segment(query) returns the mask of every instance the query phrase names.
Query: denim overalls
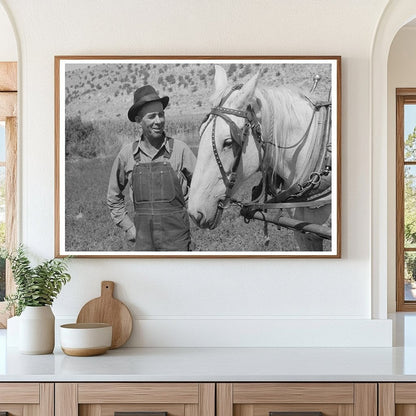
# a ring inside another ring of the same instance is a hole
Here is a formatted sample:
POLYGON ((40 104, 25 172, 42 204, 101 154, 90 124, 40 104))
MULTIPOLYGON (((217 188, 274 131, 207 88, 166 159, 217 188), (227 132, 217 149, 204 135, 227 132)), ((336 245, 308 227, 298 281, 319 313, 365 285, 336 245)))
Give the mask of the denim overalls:
POLYGON ((135 214, 134 221, 136 229, 136 241, 135 250, 140 251, 189 251, 191 240, 189 226, 189 219, 180 182, 169 161, 173 147, 173 140, 169 140, 170 151, 164 156, 162 161, 144 163, 140 161, 140 150, 134 155, 135 163, 132 173, 132 186, 135 214))

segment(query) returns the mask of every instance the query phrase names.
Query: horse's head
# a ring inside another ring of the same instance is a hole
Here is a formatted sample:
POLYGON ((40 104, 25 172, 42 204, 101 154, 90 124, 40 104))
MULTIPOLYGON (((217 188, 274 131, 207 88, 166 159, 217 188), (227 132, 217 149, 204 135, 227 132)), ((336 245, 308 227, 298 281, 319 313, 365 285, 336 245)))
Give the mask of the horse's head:
POLYGON ((200 128, 200 142, 196 166, 191 185, 188 207, 189 214, 198 225, 203 228, 215 228, 219 223, 222 210, 222 205, 228 203, 229 199, 246 179, 258 170, 260 163, 260 145, 253 137, 251 117, 259 113, 259 105, 254 97, 259 74, 254 75, 245 85, 232 89, 228 84, 226 72, 222 67, 216 65, 215 78, 215 91, 211 98, 213 108, 200 128))

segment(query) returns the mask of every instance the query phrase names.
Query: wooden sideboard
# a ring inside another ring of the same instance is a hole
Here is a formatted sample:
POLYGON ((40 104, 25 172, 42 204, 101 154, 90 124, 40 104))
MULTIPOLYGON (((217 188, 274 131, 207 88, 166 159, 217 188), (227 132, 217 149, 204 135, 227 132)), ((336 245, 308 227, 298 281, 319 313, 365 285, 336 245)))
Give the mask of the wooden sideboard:
POLYGON ((0 415, 15 416, 125 416, 225 416, 416 416, 416 382, 404 383, 373 383, 315 382, 301 383, 292 382, 278 383, 188 383, 184 382, 176 383, 107 382, 97 383, 90 382, 80 383, 0 383, 0 415))

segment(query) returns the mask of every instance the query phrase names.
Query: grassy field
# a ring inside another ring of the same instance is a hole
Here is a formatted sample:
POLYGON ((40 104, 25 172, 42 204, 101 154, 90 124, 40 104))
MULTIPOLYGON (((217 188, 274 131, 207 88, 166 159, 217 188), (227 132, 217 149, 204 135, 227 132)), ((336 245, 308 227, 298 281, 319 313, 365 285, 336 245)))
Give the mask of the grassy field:
MULTIPOLYGON (((127 242, 122 231, 113 224, 106 202, 106 196, 109 176, 114 157, 95 159, 82 159, 66 162, 66 251, 129 251, 134 250, 134 245, 127 242)), ((264 246, 263 222, 253 221, 248 224, 244 223, 243 219, 239 214, 239 207, 231 207, 225 211, 220 226, 214 230, 200 230, 192 223, 191 230, 194 251, 296 251, 297 247, 293 237, 293 232, 283 228, 279 229, 275 225, 269 224, 270 245, 264 246)), ((257 183, 258 178, 253 178, 253 181, 240 191, 240 195, 244 200, 248 200, 253 185, 257 183)), ((131 216, 133 212, 132 203, 128 202, 128 210, 131 216)))

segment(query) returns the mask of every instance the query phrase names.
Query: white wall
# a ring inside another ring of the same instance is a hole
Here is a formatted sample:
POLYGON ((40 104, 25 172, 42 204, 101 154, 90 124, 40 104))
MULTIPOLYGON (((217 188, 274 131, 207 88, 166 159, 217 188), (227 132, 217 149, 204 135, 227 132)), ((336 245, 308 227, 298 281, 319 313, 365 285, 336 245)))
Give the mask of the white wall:
POLYGON ((389 217, 388 240, 389 259, 388 268, 389 286, 388 307, 389 311, 394 312, 396 307, 395 300, 396 291, 395 284, 395 252, 396 248, 395 241, 395 199, 396 185, 395 180, 396 156, 396 121, 395 117, 396 113, 396 88, 416 88, 416 26, 402 28, 395 37, 391 45, 388 63, 388 163, 387 167, 388 175, 388 199, 389 203, 388 208, 389 217))
POLYGON ((12 25, 10 20, 4 8, 0 6, 0 61, 18 61, 18 54, 16 40, 12 25))
POLYGON ((166 0, 162 3, 146 0, 89 0, 0 0, 10 10, 21 41, 20 115, 21 189, 21 241, 40 257, 52 257, 54 244, 54 55, 162 55, 177 54, 250 55, 342 55, 342 259, 251 259, 171 259, 167 260, 123 259, 72 259, 72 280, 55 303, 54 310, 59 319, 72 320, 85 302, 99 294, 100 280, 114 280, 117 285, 117 296, 126 303, 137 320, 135 335, 130 345, 385 345, 391 344, 390 323, 386 320, 387 306, 385 293, 377 298, 377 310, 372 314, 371 236, 370 58, 374 32, 388 0, 300 0, 293 2, 282 0, 206 0, 197 2, 190 0, 166 0))

